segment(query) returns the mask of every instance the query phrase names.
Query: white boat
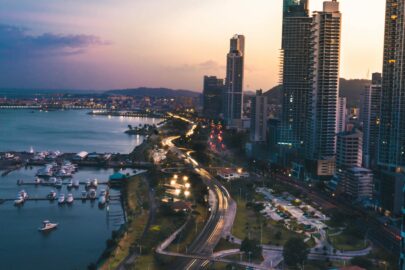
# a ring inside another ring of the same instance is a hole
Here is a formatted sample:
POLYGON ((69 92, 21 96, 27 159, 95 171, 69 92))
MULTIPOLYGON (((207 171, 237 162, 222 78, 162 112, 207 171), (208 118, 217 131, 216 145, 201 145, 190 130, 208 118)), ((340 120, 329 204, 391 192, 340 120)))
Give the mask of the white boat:
POLYGON ((63 183, 61 179, 57 179, 54 185, 55 185, 55 187, 59 189, 62 188, 63 183))
POLYGON ((38 177, 36 177, 34 181, 36 183, 34 184, 38 184, 37 185, 42 183, 42 180, 38 177))
POLYGON ((73 182, 74 181, 70 180, 67 186, 68 190, 69 189, 73 188, 73 182))
POLYGON ((84 200, 88 198, 88 194, 87 191, 82 191, 81 196, 82 200, 84 200))
POLYGON ((49 164, 45 165, 42 169, 41 167, 37 172, 36 176, 45 177, 51 177, 53 174, 53 167, 55 167, 51 164, 49 164))
POLYGON ((106 190, 102 189, 104 190, 101 190, 99 197, 99 200, 98 201, 100 205, 104 205, 106 202, 107 198, 107 194, 106 190))
POLYGON ((99 205, 105 205, 106 201, 106 196, 104 196, 100 195, 98 201, 99 205))
POLYGON ((91 186, 95 188, 97 188, 98 184, 98 180, 96 179, 95 179, 91 181, 91 186))
POLYGON ((23 204, 25 200, 23 198, 21 195, 18 195, 16 200, 14 201, 15 205, 19 205, 23 204))
POLYGON ((89 197, 90 199, 95 200, 97 196, 96 191, 95 189, 90 189, 89 192, 89 197))
POLYGON ((67 196, 66 201, 68 204, 72 204, 74 200, 74 198, 72 194, 70 192, 67 196))
POLYGON ((72 177, 72 173, 69 171, 65 169, 60 169, 57 173, 56 175, 59 177, 65 178, 69 178, 72 177))
POLYGON ((64 194, 60 194, 58 199, 58 203, 60 204, 64 204, 65 202, 65 195, 64 194))
POLYGON ((50 190, 50 192, 47 196, 48 199, 51 200, 55 200, 57 196, 56 192, 52 190, 51 192, 50 190))
POLYGON ((57 180, 57 178, 55 177, 50 177, 49 180, 50 183, 55 184, 57 180))
POLYGON ((73 180, 73 187, 75 188, 79 188, 80 184, 79 180, 75 180, 74 182, 73 180))
POLYGON ((19 194, 23 199, 24 200, 28 199, 28 195, 26 191, 25 190, 21 190, 19 193, 19 194))
POLYGON ((40 231, 47 231, 52 230, 56 228, 57 228, 58 224, 56 223, 52 223, 48 220, 44 220, 46 221, 43 221, 43 226, 40 228, 37 229, 40 231))

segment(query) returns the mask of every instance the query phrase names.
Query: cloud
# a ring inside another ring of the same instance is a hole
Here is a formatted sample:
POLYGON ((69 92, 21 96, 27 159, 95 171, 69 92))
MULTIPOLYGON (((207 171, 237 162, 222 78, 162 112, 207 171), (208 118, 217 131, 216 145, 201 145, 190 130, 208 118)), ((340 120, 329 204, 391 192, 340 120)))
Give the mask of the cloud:
POLYGON ((225 66, 221 65, 215 61, 211 60, 208 60, 203 62, 195 64, 185 64, 177 66, 172 66, 165 68, 169 71, 193 72, 198 71, 204 71, 211 70, 209 71, 225 69, 225 66))
POLYGON ((37 35, 33 35, 29 33, 30 29, 11 25, 0 24, 0 59, 11 59, 31 57, 60 56, 65 56, 79 54, 85 52, 89 47, 110 44, 107 42, 103 41, 98 37, 91 35, 82 35, 78 34, 72 35, 68 35, 48 33, 37 35))

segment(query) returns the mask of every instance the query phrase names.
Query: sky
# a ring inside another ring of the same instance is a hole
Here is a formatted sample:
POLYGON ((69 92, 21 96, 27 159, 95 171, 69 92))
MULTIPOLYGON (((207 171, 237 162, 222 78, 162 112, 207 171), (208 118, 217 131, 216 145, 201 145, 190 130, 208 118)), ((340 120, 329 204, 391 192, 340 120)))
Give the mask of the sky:
MULTIPOLYGON (((201 91, 203 75, 225 76, 226 55, 229 49, 229 39, 236 33, 246 35, 245 90, 269 89, 278 84, 281 40, 282 0, 34 0, 0 0, 0 88, 29 88, 97 90, 142 87, 163 87, 201 91)), ((370 77, 372 72, 381 72, 382 64, 385 0, 340 0, 343 17, 342 38, 341 77, 353 79, 370 77)), ((309 0, 311 11, 322 9, 322 0, 309 0)))

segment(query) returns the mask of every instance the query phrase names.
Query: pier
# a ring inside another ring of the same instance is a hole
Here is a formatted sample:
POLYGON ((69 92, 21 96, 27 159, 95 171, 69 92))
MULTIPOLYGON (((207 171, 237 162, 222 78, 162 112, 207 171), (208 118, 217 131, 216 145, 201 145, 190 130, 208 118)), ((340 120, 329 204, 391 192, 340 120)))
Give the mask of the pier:
MULTIPOLYGON (((19 181, 18 180, 17 185, 22 186, 26 185, 27 186, 52 186, 56 188, 55 184, 54 183, 44 182, 39 182, 41 183, 35 182, 29 182, 19 181)), ((110 183, 108 182, 99 182, 98 185, 107 185, 110 183)), ((87 185, 87 182, 79 182, 79 185, 87 185)), ((62 185, 67 185, 70 183, 64 182, 63 181, 62 185)), ((74 189, 74 187, 71 188, 74 189)))
MULTIPOLYGON (((25 202, 19 205, 23 205, 27 202, 32 201, 30 202, 41 201, 46 201, 58 203, 58 199, 52 199, 45 197, 29 197, 23 201, 25 202)), ((85 201, 97 202, 98 200, 98 198, 93 198, 95 199, 90 198, 74 197, 74 201, 78 201, 87 202, 85 201)), ((106 205, 113 201, 120 201, 121 199, 121 195, 112 195, 108 197, 106 205)), ((15 198, 0 198, 0 204, 2 204, 6 202, 13 202, 17 199, 15 198)), ((65 204, 69 205, 70 204, 66 202, 62 203, 65 204)))

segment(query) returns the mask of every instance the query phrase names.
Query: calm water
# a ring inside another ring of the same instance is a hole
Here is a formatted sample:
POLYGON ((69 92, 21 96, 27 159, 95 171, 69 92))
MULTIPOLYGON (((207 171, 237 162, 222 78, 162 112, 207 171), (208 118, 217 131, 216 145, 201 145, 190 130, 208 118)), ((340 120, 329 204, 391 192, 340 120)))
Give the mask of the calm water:
MULTIPOLYGON (((19 208, 15 207, 12 202, 6 202, 0 206, 0 269, 15 270, 25 269, 60 270, 86 269, 89 264, 97 260, 106 246, 106 241, 111 235, 112 231, 119 228, 123 221, 122 216, 122 210, 119 203, 111 204, 109 209, 99 209, 97 203, 85 202, 77 199, 72 206, 59 206, 57 202, 51 203, 47 201, 29 201, 19 208), (58 229, 45 236, 37 230, 45 219, 60 223, 58 229)), ((83 111, 60 111, 44 113, 21 110, 0 110, 0 151, 9 150, 27 150, 32 146, 36 150, 60 150, 66 152, 76 152, 82 150, 104 152, 120 152, 127 153, 143 141, 141 137, 130 137, 123 133, 128 124, 148 123, 159 122, 152 119, 94 117, 88 115, 83 111)), ((5 177, 0 177, 0 198, 15 198, 19 190, 25 189, 31 197, 45 197, 52 187, 16 186, 17 180, 33 181, 38 167, 16 170, 5 177)), ((98 178, 100 182, 106 181, 113 171, 87 168, 76 173, 74 178, 84 182, 88 179, 98 178)), ((69 192, 65 185, 58 193, 73 193, 76 197, 80 197, 80 192, 85 188, 73 189, 69 192)))
POLYGON ((129 124, 135 126, 139 124, 156 124, 161 120, 148 118, 134 118, 94 116, 87 115, 87 111, 59 111, 45 112, 26 110, 0 110, 0 151, 8 151, 12 150, 27 151, 32 147, 37 151, 50 150, 59 150, 65 152, 77 152, 81 151, 94 152, 113 152, 128 153, 132 151, 135 146, 140 144, 143 140, 141 136, 131 136, 124 134, 129 124))

